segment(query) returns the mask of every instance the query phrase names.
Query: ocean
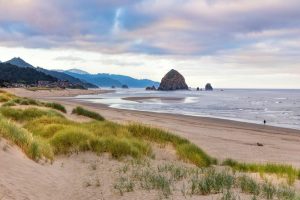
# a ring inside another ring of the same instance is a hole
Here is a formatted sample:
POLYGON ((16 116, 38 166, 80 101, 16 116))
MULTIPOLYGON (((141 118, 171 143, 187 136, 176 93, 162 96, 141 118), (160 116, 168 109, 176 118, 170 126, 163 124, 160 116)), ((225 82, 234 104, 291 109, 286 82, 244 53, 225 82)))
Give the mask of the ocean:
POLYGON ((114 108, 165 113, 180 114, 194 116, 198 116, 218 118, 261 124, 266 120, 267 124, 274 126, 298 129, 300 130, 300 90, 268 89, 216 89, 213 91, 173 91, 169 92, 157 91, 145 91, 145 89, 116 89, 114 93, 109 93, 97 95, 87 95, 75 97, 84 101, 96 103, 106 104, 114 108), (136 101, 128 100, 128 97, 132 98, 136 101))

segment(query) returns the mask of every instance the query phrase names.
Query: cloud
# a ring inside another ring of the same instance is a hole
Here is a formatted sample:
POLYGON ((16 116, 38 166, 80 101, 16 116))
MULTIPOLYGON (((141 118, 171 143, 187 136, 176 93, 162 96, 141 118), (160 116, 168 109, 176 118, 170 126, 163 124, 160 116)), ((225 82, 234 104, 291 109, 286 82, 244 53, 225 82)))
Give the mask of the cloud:
MULTIPOLYGON (((288 75, 295 77, 299 74, 300 56, 300 0, 162 0, 75 0, 53 0, 49 1, 39 0, 0 0, 0 47, 24 48, 31 52, 32 49, 39 49, 35 54, 41 54, 43 58, 54 52, 55 56, 49 56, 53 60, 48 67, 65 67, 77 64, 94 72, 100 71, 130 74, 132 69, 139 72, 138 76, 149 77, 159 81, 161 74, 173 67, 190 77, 191 83, 196 85, 198 80, 202 78, 211 80, 221 84, 231 86, 241 80, 254 76, 260 77, 261 83, 264 77, 274 84, 270 77, 272 74, 280 80, 285 80, 288 75), (227 77, 231 77, 231 84, 224 83, 227 77)), ((287 83, 300 86, 300 82, 292 78, 287 83)), ((37 65, 43 65, 38 58, 34 58, 37 65)), ((1 55, 9 54, 1 51, 1 55)))
POLYGON ((53 59, 60 61, 85 61, 85 59, 79 57, 73 56, 69 56, 71 55, 67 56, 59 56, 53 59))
POLYGON ((257 43, 259 35, 265 34, 265 36, 274 37, 279 33, 283 38, 288 37, 293 30, 300 28, 300 2, 296 0, 269 0, 263 1, 255 0, 251 1, 243 0, 208 0, 204 1, 190 0, 167 0, 163 1, 153 0, 128 0, 100 1, 94 0, 88 1, 80 0, 76 1, 68 0, 64 1, 56 0, 51 1, 33 0, 14 0, 10 1, 0 0, 0 11, 6 15, 0 15, 0 35, 2 45, 22 45, 27 47, 60 48, 80 48, 108 53, 140 52, 150 54, 204 55, 216 53, 217 51, 236 48, 249 43, 257 43))

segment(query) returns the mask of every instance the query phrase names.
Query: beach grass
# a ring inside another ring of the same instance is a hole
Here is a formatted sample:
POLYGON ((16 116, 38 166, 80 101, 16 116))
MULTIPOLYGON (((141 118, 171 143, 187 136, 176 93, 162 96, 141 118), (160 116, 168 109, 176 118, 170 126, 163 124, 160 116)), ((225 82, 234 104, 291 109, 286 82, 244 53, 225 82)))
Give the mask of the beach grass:
POLYGON ((62 111, 60 112, 66 113, 67 112, 65 107, 62 105, 58 103, 53 102, 49 103, 51 102, 46 102, 42 104, 46 107, 47 107, 57 110, 62 111))
POLYGON ((46 158, 52 160, 54 155, 51 146, 45 141, 41 138, 37 137, 33 137, 31 133, 25 129, 21 128, 11 121, 10 121, 6 119, 2 116, 0 116, 0 135, 10 141, 11 141, 22 149, 28 156, 30 158, 34 160, 37 160, 41 158, 46 158))
MULTIPOLYGON (((113 157, 118 158, 125 156, 131 156, 137 158, 144 156, 153 156, 150 143, 171 144, 176 150, 179 157, 184 160, 195 164, 198 166, 208 166, 217 162, 198 147, 187 140, 163 130, 157 128, 153 128, 139 124, 133 124, 123 125, 112 122, 95 120, 90 122, 80 123, 69 120, 59 113, 51 109, 47 110, 34 107, 21 109, 5 106, 0 108, 0 113, 7 119, 11 119, 17 123, 21 123, 22 127, 28 132, 33 139, 37 138, 32 147, 35 157, 47 157, 49 155, 64 154, 72 152, 87 151, 92 151, 98 153, 110 152, 113 157), (36 145, 37 142, 44 144, 52 152, 45 155, 38 150, 42 148, 36 145)), ((24 150, 25 153, 29 151, 24 150)))
POLYGON ((235 170, 242 172, 256 172, 262 174, 275 174, 278 176, 287 178, 289 184, 293 184, 297 178, 298 180, 299 178, 299 170, 290 165, 271 163, 262 164, 252 163, 240 163, 232 159, 227 159, 221 164, 232 167, 235 170))
POLYGON ((17 109, 16 108, 8 107, 1 107, 0 109, 0 113, 5 117, 13 120, 22 122, 27 121, 44 116, 60 116, 62 115, 58 113, 53 110, 43 110, 36 108, 17 109))
POLYGON ((78 106, 77 107, 73 109, 72 114, 75 114, 85 116, 96 120, 101 121, 105 120, 104 117, 97 113, 86 109, 82 107, 78 106))
MULTIPOLYGON (((31 98, 21 97, 12 96, 11 98, 7 99, 7 101, 1 106, 5 107, 9 107, 19 105, 30 105, 46 107, 54 109, 60 111, 64 113, 66 113, 66 108, 62 105, 58 103, 52 102, 44 102, 32 99, 31 98)), ((0 95, 1 97, 1 92, 0 95)))
POLYGON ((195 145, 191 143, 186 139, 163 130, 162 129, 154 128, 140 124, 132 124, 128 125, 128 127, 129 131, 133 134, 134 137, 142 138, 147 140, 150 141, 163 144, 169 143, 169 144, 173 145, 177 152, 178 156, 182 159, 190 162, 198 166, 209 166, 213 164, 217 164, 217 160, 213 158, 204 152, 202 149, 195 145))
POLYGON ((16 97, 15 95, 5 92, 7 91, 0 90, 0 102, 2 103, 7 102, 16 97))
POLYGON ((175 163, 170 164, 166 163, 156 165, 146 160, 143 162, 136 162, 126 163, 119 168, 119 176, 115 181, 115 188, 123 196, 125 192, 129 192, 140 189, 149 191, 152 190, 156 190, 160 199, 168 198, 179 190, 185 198, 189 197, 194 199, 197 195, 200 200, 200 196, 219 195, 221 199, 244 199, 248 196, 246 199, 265 199, 288 200, 295 200, 299 199, 299 194, 296 193, 295 189, 286 184, 270 183, 272 182, 255 179, 244 173, 238 174, 229 168, 223 169, 212 167, 199 168, 195 166, 188 166, 175 163))

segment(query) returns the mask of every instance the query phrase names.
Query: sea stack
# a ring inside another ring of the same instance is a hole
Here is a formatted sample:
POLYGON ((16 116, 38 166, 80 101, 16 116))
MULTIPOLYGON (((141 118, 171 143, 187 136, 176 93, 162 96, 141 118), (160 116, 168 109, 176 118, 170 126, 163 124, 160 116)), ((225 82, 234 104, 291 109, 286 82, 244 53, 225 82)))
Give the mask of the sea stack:
POLYGON ((179 90, 188 90, 188 87, 183 76, 177 71, 173 69, 169 71, 162 79, 159 87, 158 90, 166 91, 179 90))
POLYGON ((146 87, 146 90, 156 90, 156 87, 154 85, 151 87, 147 86, 149 87, 146 87))
POLYGON ((208 91, 212 91, 213 89, 213 88, 210 83, 207 83, 205 86, 205 90, 208 91))

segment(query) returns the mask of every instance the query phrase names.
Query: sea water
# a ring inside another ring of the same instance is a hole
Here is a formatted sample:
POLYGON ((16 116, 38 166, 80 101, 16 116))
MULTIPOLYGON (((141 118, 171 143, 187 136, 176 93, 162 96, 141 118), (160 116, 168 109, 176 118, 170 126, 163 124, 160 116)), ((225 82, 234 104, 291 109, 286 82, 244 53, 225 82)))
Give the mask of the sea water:
POLYGON ((284 90, 250 89, 216 89, 213 91, 173 91, 169 92, 159 91, 145 91, 145 89, 117 89, 113 93, 79 96, 75 98, 90 102, 106 104, 114 108, 135 110, 188 115, 220 118, 262 124, 264 119, 270 125, 298 129, 300 130, 300 90, 284 90), (128 97, 148 97, 148 99, 136 101, 123 100, 128 97))

